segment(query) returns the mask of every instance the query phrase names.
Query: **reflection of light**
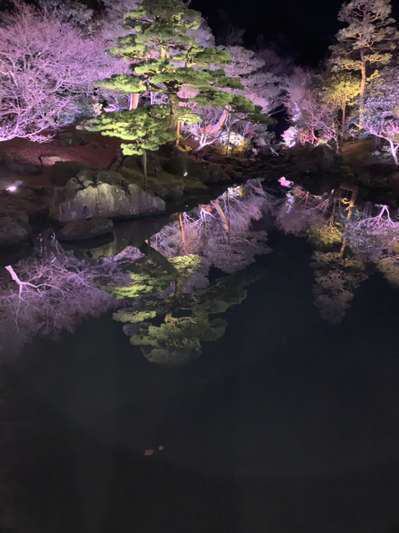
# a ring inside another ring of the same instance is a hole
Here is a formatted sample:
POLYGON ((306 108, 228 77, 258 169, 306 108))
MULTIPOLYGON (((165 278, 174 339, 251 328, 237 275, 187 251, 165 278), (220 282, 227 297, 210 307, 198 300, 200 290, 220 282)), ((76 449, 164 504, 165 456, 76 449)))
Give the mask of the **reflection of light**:
POLYGON ((18 188, 17 184, 13 184, 9 186, 6 189, 6 191, 10 193, 14 193, 17 192, 18 188))
POLYGON ((183 175, 185 177, 189 176, 188 175, 188 173, 186 170, 183 175))

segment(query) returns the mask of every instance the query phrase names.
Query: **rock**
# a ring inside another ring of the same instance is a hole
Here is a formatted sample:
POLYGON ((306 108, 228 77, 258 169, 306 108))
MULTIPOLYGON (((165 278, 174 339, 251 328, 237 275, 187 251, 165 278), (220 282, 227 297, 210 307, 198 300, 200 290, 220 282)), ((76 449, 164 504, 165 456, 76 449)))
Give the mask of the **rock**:
POLYGON ((94 218, 105 218, 126 219, 134 217, 161 213, 165 211, 165 201, 143 190, 135 184, 130 182, 117 172, 107 171, 101 171, 95 177, 93 182, 86 178, 82 181, 78 178, 72 178, 63 188, 56 188, 50 211, 52 217, 56 220, 63 223, 94 218))
POLYGON ((31 234, 31 229, 27 220, 28 219, 23 216, 14 215, 16 216, 0 216, 0 247, 7 247, 17 245, 23 242, 28 240, 31 234))
POLYGON ((78 241, 91 239, 110 234, 113 232, 114 225, 112 221, 108 219, 94 218, 94 219, 79 221, 68 222, 57 234, 58 239, 61 241, 78 241))

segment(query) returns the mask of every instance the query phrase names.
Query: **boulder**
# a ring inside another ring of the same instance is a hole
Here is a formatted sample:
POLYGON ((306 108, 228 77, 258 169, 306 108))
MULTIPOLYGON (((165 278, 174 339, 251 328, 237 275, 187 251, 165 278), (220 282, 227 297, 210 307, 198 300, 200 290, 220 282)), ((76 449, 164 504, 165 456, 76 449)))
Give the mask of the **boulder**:
POLYGON ((96 174, 91 180, 87 175, 82 179, 78 177, 70 179, 65 187, 55 189, 54 195, 50 211, 52 218, 62 223, 97 218, 125 219, 142 216, 161 213, 165 212, 165 202, 158 197, 143 190, 137 185, 130 182, 117 172, 103 171, 96 174))
POLYGON ((29 224, 24 216, 0 216, 0 247, 8 247, 12 246, 17 245, 28 240, 31 235, 31 229, 29 224))
POLYGON ((57 237, 60 241, 67 242, 87 240, 107 235, 112 234, 114 227, 113 220, 98 218, 86 220, 69 222, 57 233, 57 237))

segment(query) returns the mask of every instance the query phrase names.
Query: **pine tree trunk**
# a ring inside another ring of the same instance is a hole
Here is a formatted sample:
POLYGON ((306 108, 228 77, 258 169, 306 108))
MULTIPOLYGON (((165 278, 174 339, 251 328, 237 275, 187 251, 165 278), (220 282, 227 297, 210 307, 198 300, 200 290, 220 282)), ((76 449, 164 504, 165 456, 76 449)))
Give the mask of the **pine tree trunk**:
POLYGON ((182 122, 178 121, 176 123, 176 146, 178 147, 180 145, 181 131, 181 123, 182 122))
POLYGON ((343 141, 345 139, 346 127, 346 104, 343 104, 342 109, 342 118, 341 133, 343 141))
POLYGON ((138 107, 140 96, 138 93, 134 93, 129 95, 129 110, 132 111, 137 109, 138 107))

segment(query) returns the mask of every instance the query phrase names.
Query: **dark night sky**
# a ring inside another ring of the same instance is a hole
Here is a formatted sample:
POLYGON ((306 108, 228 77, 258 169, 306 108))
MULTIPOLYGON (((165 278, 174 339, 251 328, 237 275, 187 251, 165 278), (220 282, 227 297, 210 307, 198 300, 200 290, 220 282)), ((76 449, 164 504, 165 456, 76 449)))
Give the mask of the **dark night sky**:
MULTIPOLYGON (((192 7, 201 11, 206 17, 212 28, 217 28, 218 22, 217 9, 222 9, 227 12, 233 24, 242 28, 246 28, 246 45, 254 44, 257 35, 263 34, 267 42, 279 42, 282 46, 282 51, 292 54, 299 63, 317 65, 324 57, 339 27, 337 15, 343 0, 193 0, 192 7)), ((399 19, 399 0, 392 0, 396 18, 399 19)))
MULTIPOLYGON (((317 66, 326 55, 329 45, 334 42, 334 36, 339 28, 337 14, 344 0, 192 0, 191 7, 200 11, 207 19, 212 29, 216 32, 220 26, 219 10, 225 11, 234 26, 246 29, 245 44, 252 47, 255 43, 257 36, 263 35, 266 43, 276 43, 282 54, 288 54, 294 58, 297 63, 317 66)), ((392 0, 395 18, 399 21, 399 0, 392 0)), ((101 0, 78 0, 93 6, 101 4, 101 0)), ((4 7, 8 0, 0 0, 0 8, 4 7)))

